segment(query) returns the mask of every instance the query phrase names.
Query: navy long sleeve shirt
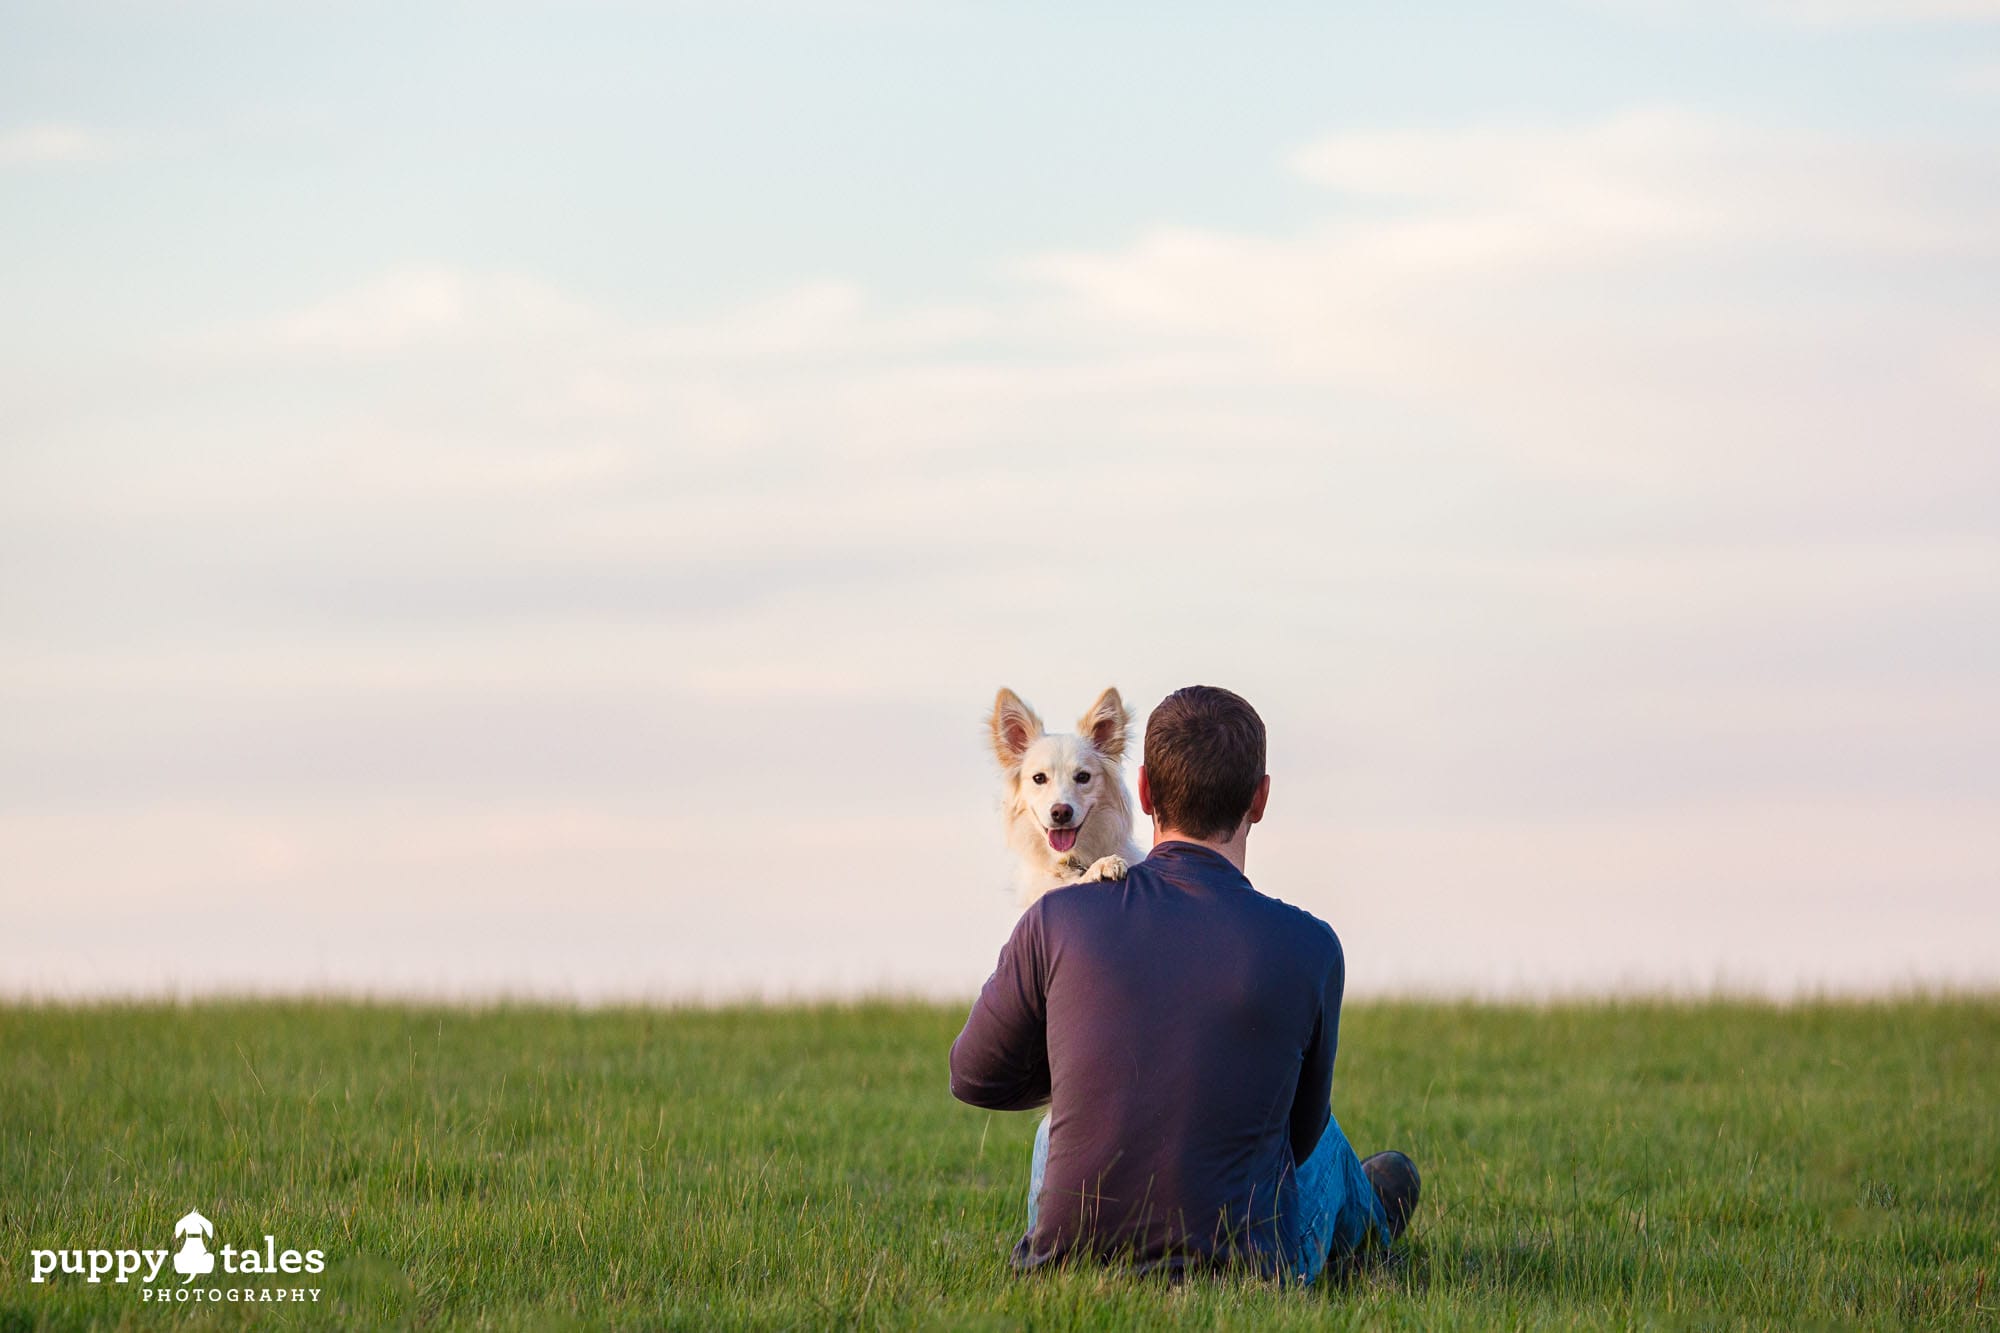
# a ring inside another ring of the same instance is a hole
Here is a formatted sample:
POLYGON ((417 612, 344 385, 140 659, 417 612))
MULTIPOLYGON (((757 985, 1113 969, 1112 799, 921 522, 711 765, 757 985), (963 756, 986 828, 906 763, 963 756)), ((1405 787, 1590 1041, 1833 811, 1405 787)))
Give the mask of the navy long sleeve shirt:
POLYGON ((1227 858, 1195 843, 1162 842, 1121 881, 1066 886, 1043 896, 1023 914, 951 1051, 951 1092, 970 1105, 1009 1111, 1051 1105, 1049 1153, 1035 1228, 1014 1247, 1015 1266, 1028 1269, 1076 1253, 1126 1260, 1143 1269, 1236 1260, 1270 1272, 1278 1266, 1294 1200, 1293 1168, 1312 1151, 1327 1123, 1345 967, 1334 931, 1311 914, 1259 893, 1227 858))

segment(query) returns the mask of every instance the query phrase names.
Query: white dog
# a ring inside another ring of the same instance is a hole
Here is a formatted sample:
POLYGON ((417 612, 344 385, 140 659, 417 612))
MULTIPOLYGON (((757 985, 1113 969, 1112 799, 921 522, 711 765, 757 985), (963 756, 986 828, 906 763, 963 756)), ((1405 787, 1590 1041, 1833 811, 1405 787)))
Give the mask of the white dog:
POLYGON ((1003 818, 1009 843, 1019 857, 1015 888, 1023 908, 1043 894, 1064 884, 1123 878, 1128 864, 1143 855, 1133 840, 1131 809, 1121 770, 1129 717, 1115 688, 1105 690, 1078 723, 1078 734, 1047 734, 1037 714, 1010 689, 999 690, 990 722, 993 749, 1004 775, 1003 818))

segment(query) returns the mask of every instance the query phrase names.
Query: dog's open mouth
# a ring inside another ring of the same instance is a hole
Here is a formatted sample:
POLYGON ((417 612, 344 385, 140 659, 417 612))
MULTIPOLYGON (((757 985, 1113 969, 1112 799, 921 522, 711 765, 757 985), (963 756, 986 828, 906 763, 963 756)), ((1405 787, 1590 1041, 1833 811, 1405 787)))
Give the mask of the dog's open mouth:
POLYGON ((1078 825, 1059 828, 1051 828, 1046 831, 1049 844, 1056 851, 1066 853, 1072 849, 1077 839, 1080 829, 1078 825))

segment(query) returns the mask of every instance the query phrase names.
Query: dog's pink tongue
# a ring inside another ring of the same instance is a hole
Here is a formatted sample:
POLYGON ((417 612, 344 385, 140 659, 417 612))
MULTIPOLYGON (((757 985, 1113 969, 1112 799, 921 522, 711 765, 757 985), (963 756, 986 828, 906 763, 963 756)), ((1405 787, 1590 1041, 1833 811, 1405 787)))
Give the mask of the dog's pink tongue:
POLYGON ((1048 839, 1052 848, 1060 852, 1068 852, 1077 840, 1078 830, 1074 828, 1061 828, 1048 830, 1048 839))

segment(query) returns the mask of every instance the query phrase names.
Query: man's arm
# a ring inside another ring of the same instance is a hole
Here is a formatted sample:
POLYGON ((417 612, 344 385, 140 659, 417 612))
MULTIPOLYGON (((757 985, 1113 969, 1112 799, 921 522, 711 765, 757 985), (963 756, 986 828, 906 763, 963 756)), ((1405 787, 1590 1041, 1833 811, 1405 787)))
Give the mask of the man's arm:
POLYGON ((1046 958, 1042 902, 1038 900, 1023 916, 1001 951, 995 970, 986 983, 950 1053, 951 1089, 954 1098, 972 1105, 995 1110, 1025 1110, 1047 1102, 1051 1087, 1046 1038, 1046 958))
POLYGON ((1338 1040, 1339 1018, 1344 989, 1344 955, 1336 935, 1328 929, 1333 945, 1333 959, 1322 987, 1319 1015, 1304 1053, 1299 1080, 1289 1120, 1289 1134, 1295 1162, 1304 1162, 1317 1145, 1330 1117, 1330 1091, 1338 1040))

